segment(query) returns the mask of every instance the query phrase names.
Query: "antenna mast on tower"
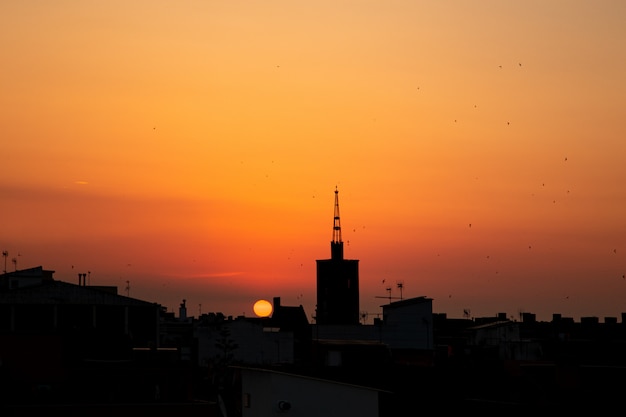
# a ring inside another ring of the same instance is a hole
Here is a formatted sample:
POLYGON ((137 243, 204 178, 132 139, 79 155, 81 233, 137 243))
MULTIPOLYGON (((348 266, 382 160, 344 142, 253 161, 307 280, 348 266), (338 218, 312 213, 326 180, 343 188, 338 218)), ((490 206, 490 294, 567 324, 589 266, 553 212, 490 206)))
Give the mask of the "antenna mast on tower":
POLYGON ((343 243, 341 233, 340 217, 339 208, 338 195, 338 191, 337 186, 335 192, 334 214, 333 235, 331 243, 331 259, 342 260, 343 258, 343 243))
POLYGON ((334 244, 342 243, 341 229, 340 220, 339 208, 338 197, 338 191, 337 186, 335 192, 334 215, 333 238, 332 240, 334 244))

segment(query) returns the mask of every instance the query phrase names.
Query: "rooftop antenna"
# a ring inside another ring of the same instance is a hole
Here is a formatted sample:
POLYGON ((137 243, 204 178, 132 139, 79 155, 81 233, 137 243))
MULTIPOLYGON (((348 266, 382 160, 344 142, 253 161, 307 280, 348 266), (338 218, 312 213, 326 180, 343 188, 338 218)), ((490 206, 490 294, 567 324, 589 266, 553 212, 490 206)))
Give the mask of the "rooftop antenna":
POLYGON ((400 300, 404 299, 403 298, 402 295, 403 285, 403 281, 398 281, 397 283, 397 287, 400 291, 400 300))
POLYGON ((15 257, 12 258, 12 262, 14 265, 14 270, 17 271, 17 258, 15 257))
POLYGON ((2 254, 4 258, 4 273, 7 273, 6 264, 7 263, 8 251, 6 250, 5 249, 2 253, 2 254))
POLYGON ((127 296, 129 296, 130 292, 130 281, 128 280, 127 279, 126 284, 127 284, 125 290, 126 288, 127 296))
POLYGON ((360 317, 363 324, 365 324, 369 313, 365 311, 363 311, 360 313, 360 317))
POLYGON ((375 296, 375 298, 386 298, 390 301, 388 302, 391 303, 391 300, 394 299, 401 299, 401 297, 393 297, 391 296, 391 292, 392 288, 391 287, 387 287, 386 290, 388 292, 388 296, 375 296))

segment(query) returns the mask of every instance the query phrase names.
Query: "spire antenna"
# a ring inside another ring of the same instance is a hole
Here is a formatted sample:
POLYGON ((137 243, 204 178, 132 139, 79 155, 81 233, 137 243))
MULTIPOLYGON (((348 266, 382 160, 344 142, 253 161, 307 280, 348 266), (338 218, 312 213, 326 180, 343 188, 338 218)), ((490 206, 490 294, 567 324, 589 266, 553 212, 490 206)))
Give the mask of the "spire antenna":
POLYGON ((341 229, 340 220, 339 206, 338 197, 338 191, 337 186, 335 192, 334 215, 333 238, 333 243, 342 243, 341 229))
POLYGON ((343 258, 343 243, 341 233, 340 217, 338 195, 338 190, 336 185, 335 193, 334 214, 333 235, 331 243, 331 259, 342 260, 343 258))

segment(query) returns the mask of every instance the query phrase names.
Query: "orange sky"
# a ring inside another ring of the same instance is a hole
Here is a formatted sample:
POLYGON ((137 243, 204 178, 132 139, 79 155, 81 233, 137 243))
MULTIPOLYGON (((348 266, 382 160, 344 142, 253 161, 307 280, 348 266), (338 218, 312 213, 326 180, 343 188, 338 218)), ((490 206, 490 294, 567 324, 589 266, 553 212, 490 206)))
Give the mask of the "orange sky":
POLYGON ((58 280, 78 283, 77 274, 87 272, 92 285, 114 285, 134 297, 160 303, 174 312, 185 298, 190 315, 211 311, 251 316, 255 300, 280 296, 284 305, 303 305, 310 318, 315 312, 315 260, 330 258, 335 185, 339 190, 345 257, 360 260, 361 309, 374 318, 392 287, 391 295, 407 297, 431 296, 434 310, 459 318, 467 308, 474 317, 528 311, 547 321, 555 312, 567 316, 617 316, 626 311, 626 89, 626 3, 622 1, 372 1, 142 1, 1 2, 0 135, 3 162, 0 166, 0 249, 9 251, 6 270, 36 267, 54 270, 58 280))

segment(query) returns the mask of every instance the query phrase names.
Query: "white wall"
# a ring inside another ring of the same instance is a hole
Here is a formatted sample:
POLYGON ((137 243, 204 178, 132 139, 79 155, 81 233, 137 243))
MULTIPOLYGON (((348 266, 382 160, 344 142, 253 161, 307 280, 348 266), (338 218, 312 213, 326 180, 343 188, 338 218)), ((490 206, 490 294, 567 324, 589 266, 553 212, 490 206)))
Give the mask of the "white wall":
POLYGON ((242 369, 242 397, 250 401, 243 401, 242 417, 265 417, 281 415, 287 417, 345 417, 349 416, 370 417, 379 417, 378 390, 346 384, 265 370, 258 370, 242 369), (290 404, 290 410, 280 410, 278 405, 281 400, 290 404))

